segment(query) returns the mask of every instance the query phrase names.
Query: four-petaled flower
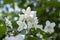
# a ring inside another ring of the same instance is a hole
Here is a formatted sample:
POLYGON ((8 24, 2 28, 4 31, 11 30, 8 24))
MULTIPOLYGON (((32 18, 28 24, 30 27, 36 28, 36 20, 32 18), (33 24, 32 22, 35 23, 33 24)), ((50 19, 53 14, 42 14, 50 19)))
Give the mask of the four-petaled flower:
POLYGON ((54 28, 56 24, 54 22, 50 23, 51 22, 47 20, 46 23, 46 27, 45 25, 44 31, 50 33, 54 32, 54 28))

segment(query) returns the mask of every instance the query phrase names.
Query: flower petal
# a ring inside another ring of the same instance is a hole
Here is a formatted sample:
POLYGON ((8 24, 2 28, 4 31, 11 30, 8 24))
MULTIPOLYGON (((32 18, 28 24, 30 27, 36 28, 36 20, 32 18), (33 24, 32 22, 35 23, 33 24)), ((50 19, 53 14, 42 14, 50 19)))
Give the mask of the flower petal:
POLYGON ((43 25, 36 25, 36 29, 37 28, 43 29, 43 25))
POLYGON ((27 8, 25 13, 28 14, 31 12, 31 8, 29 7, 27 8))
POLYGON ((19 35, 15 36, 16 40, 24 40, 25 36, 26 35, 18 34, 19 35))
POLYGON ((51 23, 51 26, 54 27, 56 25, 53 21, 53 23, 51 23))
POLYGON ((36 11, 31 11, 31 13, 29 14, 34 15, 35 18, 36 14, 36 11))
POLYGON ((47 20, 46 23, 47 26, 50 25, 50 21, 47 20))
POLYGON ((22 9, 22 12, 25 13, 25 9, 22 9))

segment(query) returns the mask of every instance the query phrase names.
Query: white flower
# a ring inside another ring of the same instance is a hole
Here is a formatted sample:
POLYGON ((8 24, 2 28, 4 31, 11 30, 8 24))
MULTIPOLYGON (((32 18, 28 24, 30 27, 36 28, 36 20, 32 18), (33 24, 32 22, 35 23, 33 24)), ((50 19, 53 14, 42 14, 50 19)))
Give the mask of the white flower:
POLYGON ((57 1, 60 2, 60 0, 57 1))
POLYGON ((38 24, 38 20, 36 16, 36 11, 31 11, 31 8, 29 6, 26 10, 24 9, 21 11, 25 14, 19 15, 19 20, 17 22, 18 26, 19 24, 18 30, 21 31, 22 29, 26 29, 27 27, 30 28, 31 28, 38 24))
POLYGON ((20 31, 27 28, 27 26, 25 22, 23 21, 24 22, 20 21, 17 21, 17 23, 19 26, 17 30, 20 31))
POLYGON ((12 25, 11 21, 9 21, 9 19, 5 17, 5 21, 6 19, 5 23, 11 28, 13 28, 12 25))
POLYGON ((27 26, 25 22, 25 18, 24 15, 20 15, 19 13, 19 21, 18 19, 17 23, 19 26, 17 30, 20 31, 27 28, 27 26))
POLYGON ((31 11, 31 8, 29 7, 25 10, 26 9, 22 9, 22 11, 26 16, 27 17, 32 17, 30 18, 36 17, 36 11, 31 11))
POLYGON ((26 25, 28 25, 28 29, 29 29, 33 27, 31 22, 27 22, 29 23, 26 25))
POLYGON ((36 36, 40 37, 38 38, 44 38, 42 37, 44 36, 39 33, 37 33, 36 36))
POLYGON ((2 11, 6 13, 7 13, 7 11, 5 7, 1 9, 3 10, 2 11))
POLYGON ((15 39, 18 40, 24 40, 25 36, 26 35, 18 34, 19 35, 15 36, 15 39))
POLYGON ((24 40, 25 36, 26 35, 19 34, 15 36, 9 36, 11 37, 7 36, 6 35, 5 40, 24 40))
POLYGON ((20 12, 21 10, 21 8, 17 7, 16 9, 15 7, 15 12, 20 12))
MULTIPOLYGON (((34 20, 37 20, 36 14, 36 11, 31 11, 31 8, 29 7, 25 10, 26 9, 22 9, 23 14, 24 13, 26 20, 31 22, 34 21, 35 22, 34 20)), ((36 23, 37 22, 39 21, 36 21, 36 23)))
POLYGON ((46 21, 46 27, 45 25, 44 31, 50 33, 54 32, 54 28, 56 24, 53 22, 54 23, 50 23, 50 21, 46 21))
POLYGON ((19 17, 14 17, 15 22, 18 18, 19 17))
POLYGON ((13 8, 9 8, 8 11, 9 12, 14 12, 14 9, 13 8))
POLYGON ((36 25, 35 28, 39 28, 39 29, 43 30, 43 25, 36 25))
POLYGON ((22 14, 21 16, 19 13, 19 21, 21 21, 25 20, 25 15, 22 14))
POLYGON ((46 8, 46 12, 49 12, 49 8, 46 8))
POLYGON ((33 22, 36 26, 38 24, 38 20, 36 16, 33 21, 33 22))
POLYGON ((15 40, 15 37, 13 36, 9 36, 11 37, 7 36, 6 35, 5 40, 15 40))
POLYGON ((4 8, 10 8, 12 6, 10 4, 6 4, 5 3, 4 8))
POLYGON ((22 12, 25 14, 30 14, 31 10, 31 8, 29 7, 25 10, 26 9, 22 9, 22 12))
POLYGON ((37 17, 36 17, 32 19, 28 19, 27 24, 28 24, 28 28, 36 27, 34 28, 36 28, 37 23, 38 25, 38 21, 37 17))

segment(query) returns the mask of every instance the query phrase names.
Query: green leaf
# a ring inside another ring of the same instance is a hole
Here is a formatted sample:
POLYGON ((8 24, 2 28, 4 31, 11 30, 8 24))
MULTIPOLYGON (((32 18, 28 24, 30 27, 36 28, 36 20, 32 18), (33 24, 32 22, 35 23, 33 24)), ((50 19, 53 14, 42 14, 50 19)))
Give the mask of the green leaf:
POLYGON ((30 37, 25 38, 25 40, 40 40, 40 39, 36 37, 32 37, 28 36, 30 37))
POLYGON ((13 28, 17 29, 18 28, 18 24, 14 21, 12 23, 13 28))
POLYGON ((6 30, 7 28, 4 22, 0 20, 0 37, 4 36, 6 34, 6 30))

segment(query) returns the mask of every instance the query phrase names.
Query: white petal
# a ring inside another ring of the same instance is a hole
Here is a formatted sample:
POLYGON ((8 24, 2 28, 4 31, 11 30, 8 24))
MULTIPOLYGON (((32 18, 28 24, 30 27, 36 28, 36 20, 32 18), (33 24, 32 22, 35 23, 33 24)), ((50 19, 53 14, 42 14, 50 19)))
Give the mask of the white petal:
POLYGON ((20 12, 21 10, 21 8, 17 7, 16 9, 15 7, 15 12, 20 12))
POLYGON ((34 23, 38 24, 38 20, 36 16, 34 19, 34 23))
POLYGON ((36 14, 36 11, 31 11, 31 14, 36 14))
POLYGON ((50 26, 55 27, 56 24, 54 22, 50 24, 52 25, 50 26))
POLYGON ((10 12, 14 12, 14 9, 13 8, 9 8, 8 12, 9 11, 10 12))
POLYGON ((35 16, 32 15, 28 15, 32 18, 35 16))
POLYGON ((20 19, 21 21, 25 18, 24 15, 20 15, 19 21, 20 19))
POLYGON ((43 29, 43 25, 37 25, 36 28, 38 28, 43 29))
POLYGON ((18 34, 19 35, 15 36, 16 40, 24 40, 25 36, 26 35, 18 34))
POLYGON ((23 30, 23 27, 19 26, 21 27, 18 27, 17 31, 19 31, 23 30))
POLYGON ((44 38, 42 37, 44 36, 39 33, 37 33, 36 36, 40 37, 38 38, 44 38))
POLYGON ((32 28, 32 25, 29 21, 28 24, 28 28, 32 28))
POLYGON ((51 32, 54 32, 54 28, 53 29, 52 27, 51 32))
POLYGON ((46 23, 47 26, 50 25, 50 21, 47 20, 46 23))
POLYGON ((35 17, 36 17, 36 11, 31 11, 31 13, 29 13, 35 17))
POLYGON ((15 40, 14 36, 12 36, 7 39, 9 40, 15 40))
POLYGON ((26 14, 30 14, 31 10, 31 8, 29 6, 26 10, 25 14, 26 12, 26 14))
POLYGON ((6 7, 9 8, 10 8, 11 5, 9 4, 4 5, 5 9, 6 7))
POLYGON ((25 13, 25 9, 22 9, 22 12, 25 13))

